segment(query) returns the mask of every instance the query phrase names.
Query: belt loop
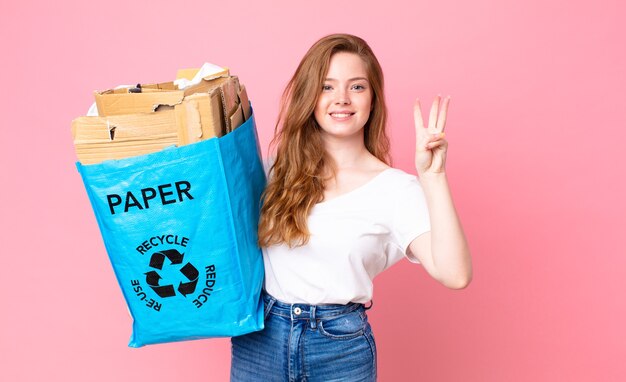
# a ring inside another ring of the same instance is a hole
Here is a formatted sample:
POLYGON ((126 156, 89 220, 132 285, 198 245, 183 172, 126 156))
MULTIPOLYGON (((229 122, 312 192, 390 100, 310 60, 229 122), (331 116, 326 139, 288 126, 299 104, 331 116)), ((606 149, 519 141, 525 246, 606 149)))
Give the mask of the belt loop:
POLYGON ((370 305, 368 306, 363 305, 365 310, 368 310, 372 308, 373 306, 373 300, 374 299, 370 300, 370 305))
POLYGON ((310 317, 310 325, 312 329, 316 329, 316 306, 314 305, 311 306, 310 317))
POLYGON ((265 306, 264 318, 268 318, 267 317, 271 309, 276 301, 276 299, 272 297, 272 296, 268 294, 269 302, 268 301, 266 308, 265 306))

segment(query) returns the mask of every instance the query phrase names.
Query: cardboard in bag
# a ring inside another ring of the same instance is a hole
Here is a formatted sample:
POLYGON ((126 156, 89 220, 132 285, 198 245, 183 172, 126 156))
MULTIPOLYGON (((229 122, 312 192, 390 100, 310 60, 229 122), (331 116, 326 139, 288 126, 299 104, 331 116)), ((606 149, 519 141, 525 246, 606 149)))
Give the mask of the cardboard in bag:
MULTIPOLYGON (((173 145, 180 146, 225 135, 244 123, 250 116, 250 106, 245 87, 240 86, 238 77, 228 75, 228 70, 205 77, 199 83, 180 90, 174 82, 141 85, 140 92, 131 92, 128 88, 112 89, 94 93, 100 117, 79 117, 72 122, 72 131, 78 160, 84 164, 98 163, 108 159, 119 159, 151 153, 173 145)), ((185 69, 178 72, 178 78, 195 76, 197 69, 185 69)))
MULTIPOLYGON (((183 69, 179 69, 177 72, 176 79, 183 79, 192 80, 196 75, 199 72, 200 68, 185 68, 183 69)), ((211 77, 226 76, 230 75, 229 74, 229 68, 226 67, 225 66, 221 72, 214 73, 211 77)))
POLYGON ((175 110, 178 135, 178 145, 184 145, 215 137, 221 137, 226 133, 223 128, 222 119, 221 96, 219 90, 214 89, 206 93, 199 93, 186 97, 182 103, 175 106, 175 110))
POLYGON ((80 162, 84 164, 97 163, 107 159, 121 159, 129 156, 140 155, 158 151, 168 146, 177 144, 178 138, 175 110, 165 110, 158 113, 138 114, 104 117, 80 117, 72 121, 72 131, 76 153, 80 162))
POLYGON ((237 76, 230 76, 226 77, 211 78, 210 80, 204 80, 197 84, 185 89, 185 97, 196 94, 209 92, 215 89, 218 89, 220 93, 222 124, 222 130, 225 134, 233 129, 230 122, 230 118, 235 112, 239 103, 239 99, 238 95, 240 87, 239 81, 237 76))
POLYGON ((221 97, 219 89, 214 89, 210 92, 191 95, 178 104, 174 108, 161 110, 151 113, 142 113, 104 117, 80 117, 72 121, 72 131, 76 153, 80 162, 86 164, 98 163, 108 159, 120 159, 132 156, 142 155, 158 151, 173 145, 179 146, 224 135, 221 97))
POLYGON ((248 120, 250 118, 251 114, 251 108, 247 93, 245 86, 246 85, 241 85, 241 87, 238 95, 244 116, 244 120, 248 120))
MULTIPOLYGON (((235 81, 237 89, 239 84, 238 79, 227 75, 207 77, 197 84, 185 89, 178 89, 176 85, 172 82, 141 85, 142 92, 138 93, 129 92, 129 88, 113 89, 93 92, 99 116, 106 116, 153 112, 162 106, 174 106, 182 101, 184 97, 196 93, 207 92, 226 83, 230 85, 232 81, 235 81)), ((228 101, 232 100, 231 89, 226 89, 227 94, 226 97, 228 101)))
POLYGON ((229 132, 233 131, 236 128, 242 125, 244 121, 244 118, 241 105, 238 105, 233 114, 231 115, 230 120, 230 126, 231 130, 227 132, 229 132))
POLYGON ((97 91, 94 93, 96 105, 98 110, 98 115, 104 117, 109 116, 151 112, 155 111, 158 106, 163 105, 173 106, 181 102, 184 96, 184 91, 177 89, 173 82, 166 82, 168 83, 142 85, 142 93, 131 93, 128 88, 112 89, 101 91, 97 91))

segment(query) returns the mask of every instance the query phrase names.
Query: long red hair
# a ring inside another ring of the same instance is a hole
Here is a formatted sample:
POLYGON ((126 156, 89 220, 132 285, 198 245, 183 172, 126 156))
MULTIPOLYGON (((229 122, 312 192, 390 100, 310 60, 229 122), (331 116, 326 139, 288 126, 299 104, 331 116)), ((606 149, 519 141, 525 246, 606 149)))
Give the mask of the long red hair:
POLYGON ((307 224, 307 218, 314 205, 322 201, 325 183, 335 175, 335 164, 326 154, 318 125, 314 116, 314 110, 322 89, 332 55, 338 52, 356 53, 365 63, 372 92, 372 110, 364 129, 364 143, 368 151, 382 161, 389 165, 391 161, 389 154, 390 142, 385 130, 387 114, 383 91, 384 83, 382 70, 379 63, 368 44, 361 38, 347 34, 333 34, 320 39, 306 53, 284 91, 274 137, 270 144, 270 148, 275 148, 275 160, 270 170, 267 187, 264 192, 258 231, 259 245, 265 247, 275 244, 286 243, 289 247, 303 245, 308 242, 310 235, 307 224))

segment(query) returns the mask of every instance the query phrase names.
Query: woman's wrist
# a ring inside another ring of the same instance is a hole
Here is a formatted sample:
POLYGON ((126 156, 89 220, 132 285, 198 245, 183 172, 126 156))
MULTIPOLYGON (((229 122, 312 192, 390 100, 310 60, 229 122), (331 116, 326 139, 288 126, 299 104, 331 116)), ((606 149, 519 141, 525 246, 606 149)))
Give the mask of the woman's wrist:
POLYGON ((435 172, 437 173, 429 172, 418 173, 418 176, 420 180, 420 182, 437 182, 446 179, 446 175, 445 171, 443 172, 435 172))

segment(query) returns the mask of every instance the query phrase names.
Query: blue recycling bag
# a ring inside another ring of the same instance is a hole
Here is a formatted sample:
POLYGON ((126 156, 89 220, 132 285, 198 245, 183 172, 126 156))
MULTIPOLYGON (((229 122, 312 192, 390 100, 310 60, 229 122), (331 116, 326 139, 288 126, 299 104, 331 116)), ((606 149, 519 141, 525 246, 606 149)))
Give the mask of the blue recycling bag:
POLYGON ((245 123, 227 135, 179 147, 170 147, 156 153, 88 165, 76 164, 84 183, 118 282, 133 319, 133 329, 129 347, 138 347, 150 344, 224 336, 236 336, 263 329, 263 303, 260 297, 264 274, 262 255, 257 243, 257 229, 260 207, 260 197, 266 182, 253 115, 245 123))

